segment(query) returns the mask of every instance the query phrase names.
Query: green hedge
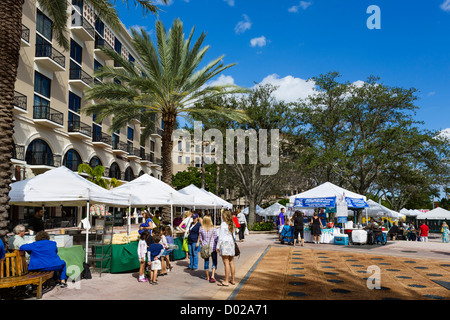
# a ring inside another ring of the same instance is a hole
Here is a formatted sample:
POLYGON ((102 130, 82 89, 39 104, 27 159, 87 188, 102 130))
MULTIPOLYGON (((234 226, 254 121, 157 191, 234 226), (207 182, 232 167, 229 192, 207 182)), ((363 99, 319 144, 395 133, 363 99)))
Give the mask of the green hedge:
POLYGON ((274 229, 273 224, 272 222, 258 222, 260 223, 255 223, 255 224, 251 226, 250 230, 255 231, 271 231, 274 229))

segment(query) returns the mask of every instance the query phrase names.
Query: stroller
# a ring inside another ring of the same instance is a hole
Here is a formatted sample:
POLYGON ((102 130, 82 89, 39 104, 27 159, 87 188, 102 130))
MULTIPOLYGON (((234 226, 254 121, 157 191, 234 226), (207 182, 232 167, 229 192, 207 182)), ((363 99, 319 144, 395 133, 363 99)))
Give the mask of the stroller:
POLYGON ((285 244, 283 243, 286 242, 290 244, 293 244, 294 242, 294 227, 287 225, 285 225, 282 230, 281 233, 281 244, 285 244))

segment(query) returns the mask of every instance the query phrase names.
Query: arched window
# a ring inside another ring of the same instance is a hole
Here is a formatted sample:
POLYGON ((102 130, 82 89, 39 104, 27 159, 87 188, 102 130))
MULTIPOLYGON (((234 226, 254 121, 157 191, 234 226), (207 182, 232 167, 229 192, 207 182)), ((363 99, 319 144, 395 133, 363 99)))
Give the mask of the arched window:
POLYGON ((97 166, 102 166, 102 162, 101 161, 97 156, 93 156, 90 161, 89 164, 92 168, 95 168, 97 166))
POLYGON ((26 155, 25 159, 28 165, 44 165, 53 166, 53 154, 48 144, 44 140, 40 139, 34 139, 29 145, 26 151, 26 155))
POLYGON ((134 179, 134 175, 133 171, 131 167, 128 167, 125 171, 125 181, 132 181, 134 179))
POLYGON ((79 154, 76 150, 72 149, 71 149, 66 152, 66 153, 63 160, 63 165, 73 171, 78 171, 78 167, 82 162, 81 156, 79 154))
POLYGON ((142 170, 140 171, 138 176, 140 176, 144 175, 144 171, 142 170))
POLYGON ((119 180, 121 179, 121 173, 120 168, 117 163, 116 164, 115 162, 111 164, 109 172, 109 177, 111 178, 115 178, 119 180))

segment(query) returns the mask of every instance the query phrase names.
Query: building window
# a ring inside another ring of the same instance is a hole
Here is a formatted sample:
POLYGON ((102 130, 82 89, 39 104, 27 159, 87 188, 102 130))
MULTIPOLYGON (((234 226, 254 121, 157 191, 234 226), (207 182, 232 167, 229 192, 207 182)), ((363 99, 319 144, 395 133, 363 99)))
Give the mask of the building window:
POLYGON ((109 172, 109 177, 111 178, 115 178, 119 180, 121 179, 121 172, 119 167, 117 163, 114 162, 111 166, 109 172))
POLYGON ((128 167, 125 171, 125 181, 132 181, 134 178, 134 174, 131 167, 128 167))
POLYGON ((129 61, 134 67, 135 59, 130 53, 129 55, 129 61))
POLYGON ((116 38, 115 37, 114 44, 114 50, 119 54, 121 54, 121 50, 122 46, 121 42, 116 38))
POLYGON ((134 129, 133 129, 129 127, 127 127, 127 139, 133 141, 134 139, 134 129))
POLYGON ((190 143, 189 141, 186 141, 185 146, 185 150, 186 152, 190 152, 190 146, 191 148, 190 143))
POLYGON ((95 29, 98 34, 102 37, 103 37, 104 33, 104 23, 99 19, 97 15, 95 15, 95 29))
POLYGON ((40 72, 35 71, 35 76, 34 91, 45 97, 50 98, 51 82, 52 81, 48 78, 39 73, 40 72))
POLYGON ((102 166, 102 163, 100 159, 96 156, 95 156, 93 157, 92 157, 89 163, 89 165, 93 168, 95 168, 97 166, 102 166))
POLYGON ((97 125, 98 124, 93 124, 92 131, 92 137, 93 141, 100 141, 100 140, 102 137, 102 130, 101 126, 97 125))
POLYGON ((52 40, 52 21, 39 10, 37 10, 36 23, 36 30, 49 41, 51 42, 52 40))
POLYGON ((49 146, 45 141, 40 139, 37 139, 32 141, 28 147, 26 152, 25 161, 30 165, 44 165, 53 166, 53 154, 49 146))
POLYGON ((79 154, 76 150, 72 149, 68 150, 64 157, 63 161, 63 165, 69 169, 70 169, 73 171, 77 171, 78 169, 78 167, 82 162, 81 158, 79 154))
POLYGON ((178 151, 182 151, 182 141, 178 141, 178 151))
POLYGON ((190 157, 186 157, 185 160, 185 164, 190 165, 190 157))
POLYGON ((81 97, 69 91, 69 109, 74 112, 78 113, 80 112, 81 104, 81 97))
POLYGON ((182 164, 182 156, 178 156, 178 164, 182 164))
POLYGON ((83 14, 83 0, 72 0, 72 6, 78 10, 81 15, 83 14))
POLYGON ((72 39, 71 38, 70 47, 70 58, 76 62, 81 65, 82 63, 82 47, 76 42, 72 39))

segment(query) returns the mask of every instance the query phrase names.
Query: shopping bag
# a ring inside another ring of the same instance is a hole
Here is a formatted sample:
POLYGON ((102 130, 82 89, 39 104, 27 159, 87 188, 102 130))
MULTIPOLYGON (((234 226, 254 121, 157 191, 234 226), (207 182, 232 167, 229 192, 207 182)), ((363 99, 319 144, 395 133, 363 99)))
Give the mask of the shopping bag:
POLYGON ((183 239, 182 251, 189 252, 188 245, 188 241, 187 237, 183 239))

